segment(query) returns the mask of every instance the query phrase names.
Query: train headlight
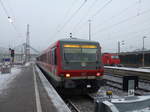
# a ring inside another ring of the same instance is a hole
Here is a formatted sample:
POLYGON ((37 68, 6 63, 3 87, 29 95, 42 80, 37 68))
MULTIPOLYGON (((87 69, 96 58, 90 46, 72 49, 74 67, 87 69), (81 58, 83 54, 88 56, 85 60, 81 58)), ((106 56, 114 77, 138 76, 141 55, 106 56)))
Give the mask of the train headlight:
POLYGON ((68 78, 70 77, 70 74, 65 74, 65 77, 68 78))
POLYGON ((101 73, 97 73, 96 76, 101 76, 101 73))

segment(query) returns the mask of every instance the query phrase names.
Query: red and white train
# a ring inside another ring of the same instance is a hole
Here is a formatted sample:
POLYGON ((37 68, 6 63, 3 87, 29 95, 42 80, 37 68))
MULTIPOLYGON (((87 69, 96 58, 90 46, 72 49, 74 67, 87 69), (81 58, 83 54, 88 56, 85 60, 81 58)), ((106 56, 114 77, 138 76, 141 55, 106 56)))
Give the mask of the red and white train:
POLYGON ((95 92, 100 88, 102 80, 102 78, 104 70, 103 65, 101 61, 101 48, 98 42, 86 40, 77 39, 73 39, 67 38, 69 39, 63 39, 59 40, 52 45, 47 49, 39 56, 37 58, 37 63, 40 68, 46 72, 52 83, 56 88, 65 89, 67 88, 80 90, 84 92, 95 92))

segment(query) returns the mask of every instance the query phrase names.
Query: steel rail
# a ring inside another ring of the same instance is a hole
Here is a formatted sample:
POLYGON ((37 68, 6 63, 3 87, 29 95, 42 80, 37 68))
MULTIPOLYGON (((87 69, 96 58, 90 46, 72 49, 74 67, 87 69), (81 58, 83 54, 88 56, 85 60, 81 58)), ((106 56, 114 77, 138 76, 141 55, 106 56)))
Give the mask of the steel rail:
POLYGON ((122 69, 112 68, 104 68, 105 70, 105 74, 109 74, 107 73, 112 74, 123 76, 128 76, 132 75, 137 76, 141 79, 150 81, 150 72, 139 71, 129 70, 122 69))
POLYGON ((72 104, 74 103, 69 99, 67 100, 66 101, 66 102, 68 106, 72 112, 80 112, 80 110, 74 105, 76 104, 72 104))
MULTIPOLYGON (((119 82, 114 81, 107 79, 103 79, 106 81, 106 85, 120 90, 123 90, 122 86, 123 84, 119 82)), ((150 93, 150 90, 149 90, 142 88, 137 88, 137 90, 135 92, 136 95, 142 95, 142 93, 150 93)))
MULTIPOLYGON (((120 82, 114 81, 110 79, 105 78, 104 80, 107 81, 118 84, 118 85, 122 86, 123 84, 123 82, 120 82)), ((148 92, 150 92, 150 89, 147 89, 139 87, 137 89, 141 91, 148 92)), ((115 77, 120 78, 121 81, 122 79, 123 78, 119 75, 115 75, 111 74, 113 75, 107 74, 104 75, 115 77)), ((150 81, 145 80, 141 80, 140 78, 139 82, 141 83, 150 84, 150 81)))

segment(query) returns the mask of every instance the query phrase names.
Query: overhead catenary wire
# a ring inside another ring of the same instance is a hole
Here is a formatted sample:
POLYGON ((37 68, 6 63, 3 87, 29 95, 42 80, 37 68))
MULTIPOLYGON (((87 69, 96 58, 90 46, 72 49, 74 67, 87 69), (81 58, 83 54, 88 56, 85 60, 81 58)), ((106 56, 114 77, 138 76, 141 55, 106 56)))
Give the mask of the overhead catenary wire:
MULTIPOLYGON (((145 27, 147 28, 138 29, 135 31, 131 31, 131 30, 130 28, 130 32, 126 32, 125 34, 125 32, 120 34, 117 33, 117 35, 112 35, 104 39, 103 37, 103 40, 106 40, 107 38, 107 45, 112 44, 112 41, 109 40, 114 40, 115 42, 119 40, 118 39, 117 37, 121 38, 119 37, 126 37, 122 40, 127 41, 131 39, 132 38, 136 38, 134 37, 139 38, 141 38, 140 34, 141 35, 149 35, 150 34, 149 29, 150 31, 150 27, 145 27)), ((147 22, 144 21, 144 24, 143 22, 139 24, 142 24, 144 27, 146 24, 149 25, 149 21, 148 20, 150 19, 147 18, 147 22)), ((134 25, 136 25, 138 24, 133 25, 135 26, 136 28, 137 26, 134 25)), ((140 26, 139 28, 141 28, 140 26)), ((113 32, 112 34, 114 34, 113 32)))
MULTIPOLYGON (((9 15, 11 12, 11 18, 15 19, 13 18, 15 18, 15 14, 13 9, 12 6, 12 2, 14 1, 10 0, 6 0, 8 1, 7 5, 7 9, 9 9, 6 11, 10 12, 9 15)), ((5 2, 5 4, 6 4, 6 3, 5 2)))
MULTIPOLYGON (((65 14, 62 20, 63 21, 65 21, 66 18, 69 14, 73 7, 77 1, 78 0, 73 0, 73 1, 65 14)), ((56 27, 56 31, 53 35, 52 37, 56 37, 54 36, 56 35, 61 24, 59 23, 56 27)))
POLYGON ((126 22, 136 18, 137 17, 141 16, 142 15, 150 12, 150 9, 149 9, 147 10, 146 10, 140 13, 140 15, 137 15, 137 14, 129 17, 125 19, 111 25, 98 30, 93 33, 93 35, 97 35, 95 34, 99 33, 103 31, 107 31, 107 29, 110 29, 119 25, 126 22))
POLYGON ((82 7, 86 4, 87 0, 84 0, 84 1, 80 6, 70 17, 62 26, 63 27, 59 27, 61 28, 56 32, 59 33, 68 25, 68 23, 74 18, 72 17, 76 16, 76 14, 80 11, 82 7))
POLYGON ((103 21, 99 24, 95 26, 96 28, 100 27, 103 23, 108 23, 109 21, 113 21, 111 20, 119 16, 127 11, 131 8, 133 8, 133 6, 134 6, 139 2, 137 1, 133 3, 129 6, 118 12, 117 14, 113 15, 107 19, 103 21))
MULTIPOLYGON (((131 37, 133 38, 133 35, 139 35, 139 33, 147 32, 147 30, 150 30, 150 27, 139 30, 137 31, 126 33, 125 35, 127 35, 128 37, 126 37, 124 40, 126 40, 129 39, 131 37), (129 34, 133 34, 133 35, 129 35, 129 34)), ((144 33, 145 34, 145 33, 144 33)), ((135 37, 135 36, 134 36, 135 37)), ((137 37, 137 36, 136 37, 137 37)))
MULTIPOLYGON (((129 39, 127 38, 133 35, 140 33, 145 31, 150 30, 150 27, 148 27, 146 28, 141 29, 134 31, 128 32, 124 34, 115 35, 111 36, 111 38, 114 37, 113 39, 117 37, 126 37, 124 40, 129 39), (127 36, 128 36, 128 37, 127 37, 127 36)), ((111 39, 110 38, 110 40, 111 40, 111 39)))
MULTIPOLYGON (((109 21, 113 21, 111 20, 119 16, 127 11, 131 8, 133 8, 133 6, 137 5, 135 4, 141 4, 141 2, 139 3, 139 1, 136 1, 134 2, 130 5, 117 13, 118 14, 113 15, 107 19, 102 21, 101 23, 93 27, 96 27, 97 29, 103 25, 103 23, 108 23, 109 21)), ((139 15, 138 13, 137 15, 139 15)), ((80 29, 81 31, 81 28, 80 29)))
MULTIPOLYGON (((147 28, 136 31, 127 33, 124 35, 123 36, 127 35, 128 36, 124 39, 122 40, 126 41, 130 39, 129 38, 139 37, 139 34, 144 31, 150 30, 150 27, 147 27, 147 28), (128 35, 131 34, 133 35, 128 35)), ((112 39, 107 39, 110 40, 106 43, 108 44, 112 44, 112 40, 111 42, 112 39)), ((146 33, 143 34, 150 34, 150 32, 146 33)), ((114 36, 117 37, 119 36, 114 36)), ((141 37, 140 36, 140 38, 141 38, 141 37)), ((113 39, 114 41, 114 38, 113 39)))
POLYGON ((81 21, 85 21, 84 20, 89 14, 89 13, 93 7, 97 2, 99 0, 94 0, 90 6, 87 10, 88 11, 84 14, 83 18, 81 18, 77 24, 73 27, 72 32, 78 27, 76 26, 78 26, 83 22, 81 21))
MULTIPOLYGON (((110 0, 106 2, 101 8, 96 11, 96 13, 89 17, 87 21, 86 19, 85 23, 87 23, 88 20, 92 20, 99 14, 102 10, 112 2, 112 0, 110 0)), ((82 25, 82 27, 83 27, 83 26, 82 25)), ((78 29, 79 29, 79 28, 78 27, 78 29)), ((81 31, 81 28, 80 29, 81 31)))
POLYGON ((139 6, 137 10, 137 15, 141 14, 140 13, 141 4, 141 0, 138 0, 139 6))
POLYGON ((109 2, 105 2, 107 3, 102 6, 104 7, 101 7, 98 11, 97 9, 96 13, 91 16, 90 19, 92 19, 98 15, 102 10, 112 2, 112 0, 107 1, 109 2))
POLYGON ((0 0, 0 3, 7 17, 7 18, 14 29, 19 37, 22 37, 21 34, 17 29, 15 25, 11 19, 12 19, 5 6, 2 0, 0 0))
POLYGON ((2 0, 0 0, 0 3, 7 17, 10 17, 8 12, 6 8, 5 7, 4 2, 3 4, 2 0))

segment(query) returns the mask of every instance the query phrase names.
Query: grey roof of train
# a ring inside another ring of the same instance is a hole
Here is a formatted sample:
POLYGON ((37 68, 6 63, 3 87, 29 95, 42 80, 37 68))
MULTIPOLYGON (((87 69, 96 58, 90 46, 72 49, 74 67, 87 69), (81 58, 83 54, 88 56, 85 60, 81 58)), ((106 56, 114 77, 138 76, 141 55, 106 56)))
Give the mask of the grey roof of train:
POLYGON ((67 38, 63 39, 60 39, 61 42, 67 42, 65 41, 70 42, 80 42, 78 41, 82 42, 80 41, 85 42, 91 42, 92 44, 92 42, 96 43, 100 43, 97 41, 93 41, 84 39, 74 38, 67 38))

